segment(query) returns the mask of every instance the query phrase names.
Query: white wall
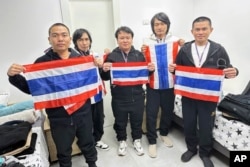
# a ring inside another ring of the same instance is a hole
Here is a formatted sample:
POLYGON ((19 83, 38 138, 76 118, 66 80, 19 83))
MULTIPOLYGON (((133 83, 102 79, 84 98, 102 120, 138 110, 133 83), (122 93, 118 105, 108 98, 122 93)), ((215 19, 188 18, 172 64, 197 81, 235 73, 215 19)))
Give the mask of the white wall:
MULTIPOLYGON (((248 55, 247 48, 250 44, 248 41, 250 26, 249 20, 250 12, 250 1, 246 0, 237 1, 233 0, 174 0, 176 1, 168 0, 114 0, 113 4, 115 13, 115 25, 116 29, 119 25, 125 25, 131 27, 135 34, 134 43, 135 47, 139 49, 142 43, 142 39, 151 33, 150 24, 143 26, 143 21, 150 21, 151 17, 156 13, 162 11, 167 13, 171 20, 171 26, 170 30, 173 34, 182 38, 187 41, 193 39, 190 30, 193 19, 201 15, 205 15, 211 17, 213 23, 214 31, 211 36, 211 39, 220 43, 225 47, 231 58, 232 64, 239 68, 240 74, 236 79, 230 80, 226 80, 224 84, 224 89, 231 92, 240 93, 250 78, 247 71, 247 67, 250 59, 248 55)), ((0 90, 9 90, 11 93, 11 101, 20 101, 31 97, 25 95, 14 87, 9 84, 6 72, 9 66, 14 62, 23 64, 32 63, 38 57, 42 55, 44 50, 49 46, 47 39, 48 35, 48 29, 50 25, 56 22, 63 22, 68 23, 68 20, 64 20, 61 11, 61 6, 60 2, 64 2, 67 0, 2 0, 0 3, 0 18, 1 22, 0 31, 0 55, 1 59, 0 66, 0 79, 1 85, 0 90)), ((94 24, 98 20, 92 20, 94 24)), ((113 40, 114 36, 109 37, 113 40)))
POLYGON ((225 80, 224 85, 224 90, 229 91, 227 92, 241 93, 250 79, 250 77, 247 71, 250 61, 249 51, 250 43, 248 40, 250 36, 250 21, 249 23, 250 15, 250 0, 243 0, 239 1, 235 0, 194 0, 195 8, 194 17, 202 15, 206 15, 211 17, 214 30, 210 38, 220 43, 224 46, 228 53, 231 59, 231 63, 239 69, 240 74, 236 79, 225 80))
POLYGON ((137 49, 140 48, 144 38, 152 34, 150 22, 153 15, 159 12, 165 12, 169 16, 171 23, 170 27, 170 31, 176 36, 181 37, 185 39, 190 36, 189 29, 190 22, 187 18, 193 18, 193 5, 192 0, 185 1, 181 0, 154 0, 156 1, 148 0, 120 0, 121 25, 125 25, 130 27, 134 31, 135 35, 134 40, 134 45, 137 49), (143 20, 149 23, 146 25, 143 24, 143 20))
POLYGON ((36 58, 42 55, 44 50, 49 47, 48 39, 48 30, 49 26, 56 22, 62 22, 62 18, 60 8, 60 0, 21 0, 23 1, 15 0, 2 0, 0 3, 0 18, 1 22, 0 31, 0 55, 1 59, 0 64, 0 81, 1 83, 0 90, 6 90, 10 91, 11 95, 10 102, 22 101, 22 100, 31 98, 30 95, 26 95, 17 89, 13 86, 9 84, 7 74, 7 70, 9 66, 13 63, 26 64, 33 63, 36 58))
POLYGON ((210 39, 222 44, 226 49, 231 59, 232 64, 240 70, 240 74, 236 79, 225 80, 223 89, 228 92, 239 93, 244 89, 250 78, 246 68, 250 62, 250 59, 248 49, 250 47, 250 43, 248 40, 250 36, 250 22, 248 21, 250 18, 250 0, 243 0, 239 1, 235 0, 177 0, 174 1, 170 0, 154 0, 156 1, 148 0, 120 0, 121 24, 131 27, 135 34, 134 45, 138 50, 142 43, 142 38, 151 33, 151 29, 150 25, 143 25, 143 21, 151 19, 154 14, 163 11, 169 16, 171 23, 170 31, 175 35, 180 37, 188 41, 193 39, 190 29, 191 30, 192 21, 197 17, 203 15, 207 16, 211 18, 214 29, 210 39))

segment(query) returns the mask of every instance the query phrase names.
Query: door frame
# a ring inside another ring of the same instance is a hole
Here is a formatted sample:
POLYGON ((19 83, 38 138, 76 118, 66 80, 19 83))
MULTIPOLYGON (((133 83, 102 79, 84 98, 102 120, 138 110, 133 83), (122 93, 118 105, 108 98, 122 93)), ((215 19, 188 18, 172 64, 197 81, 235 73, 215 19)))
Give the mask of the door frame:
MULTIPOLYGON (((70 30, 72 30, 72 27, 70 14, 70 10, 69 6, 70 6, 69 2, 74 0, 60 0, 60 4, 62 17, 62 22, 67 25, 69 26, 70 30)), ((121 24, 120 17, 120 0, 110 0, 112 4, 113 16, 114 27, 115 29, 119 27, 121 25, 120 22, 121 24)))

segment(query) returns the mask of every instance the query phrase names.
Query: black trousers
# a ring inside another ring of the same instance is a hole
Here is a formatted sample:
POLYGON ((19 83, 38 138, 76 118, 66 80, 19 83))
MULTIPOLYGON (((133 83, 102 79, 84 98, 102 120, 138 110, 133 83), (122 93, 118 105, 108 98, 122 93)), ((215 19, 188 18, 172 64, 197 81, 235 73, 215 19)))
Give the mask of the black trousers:
POLYGON ((104 111, 103 100, 100 101, 96 103, 91 105, 92 114, 93 124, 93 134, 95 142, 100 141, 104 133, 104 128, 103 130, 104 122, 104 111))
POLYGON ((174 91, 173 89, 165 89, 163 90, 153 89, 148 86, 147 85, 146 102, 146 118, 147 136, 149 144, 156 144, 157 135, 156 126, 157 120, 157 116, 159 111, 159 107, 161 107, 161 112, 160 125, 159 129, 160 135, 165 136, 169 133, 169 129, 170 129, 173 117, 174 103, 175 98, 174 91))
POLYGON ((92 133, 92 117, 91 113, 90 104, 89 107, 84 109, 84 113, 83 113, 76 115, 69 116, 69 119, 71 119, 70 123, 64 123, 69 121, 60 121, 60 117, 55 121, 50 121, 50 125, 51 129, 52 137, 55 143, 57 151, 57 155, 60 166, 61 167, 71 167, 72 165, 71 158, 72 148, 71 146, 76 136, 78 139, 77 143, 86 160, 86 163, 93 163, 97 161, 97 152, 94 143, 94 141, 92 133))
POLYGON ((143 118, 144 106, 145 94, 140 94, 142 95, 136 95, 127 99, 126 97, 117 99, 119 98, 112 97, 112 107, 113 113, 115 120, 114 126, 113 126, 117 136, 116 136, 118 141, 126 140, 127 139, 126 126, 127 128, 128 118, 129 118, 131 126, 131 130, 132 130, 131 134, 133 141, 137 139, 141 139, 142 135, 142 122, 143 118))
POLYGON ((199 144, 199 155, 200 157, 209 156, 213 146, 213 139, 212 132, 214 124, 215 114, 217 103, 198 100, 190 99, 191 98, 182 97, 182 109, 184 124, 184 131, 186 144, 189 151, 196 153, 197 151, 197 147, 199 144), (198 135, 197 132, 197 122, 198 124, 198 135))

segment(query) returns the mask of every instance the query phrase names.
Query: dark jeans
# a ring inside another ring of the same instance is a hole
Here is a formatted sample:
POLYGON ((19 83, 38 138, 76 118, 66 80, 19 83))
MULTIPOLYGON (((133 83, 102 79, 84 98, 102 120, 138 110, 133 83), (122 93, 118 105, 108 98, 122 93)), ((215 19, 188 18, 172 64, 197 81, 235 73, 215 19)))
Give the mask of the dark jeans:
POLYGON ((163 90, 153 89, 148 86, 147 85, 146 102, 146 118, 147 136, 149 144, 156 144, 157 134, 156 128, 157 116, 159 111, 159 107, 161 107, 161 114, 159 132, 160 130, 160 135, 165 136, 169 133, 169 131, 172 121, 173 117, 174 103, 175 98, 174 91, 173 89, 165 89, 163 90))
POLYGON ((93 124, 93 134, 95 142, 100 141, 104 133, 104 128, 103 130, 104 122, 104 111, 103 100, 100 101, 96 103, 91 105, 92 114, 93 124))
POLYGON ((216 106, 217 104, 213 102, 209 102, 205 101, 190 99, 191 98, 182 97, 182 109, 184 125, 184 131, 186 144, 189 151, 196 153, 198 144, 199 144, 199 153, 200 157, 209 156, 213 146, 213 140, 212 131, 214 124, 216 106), (197 122, 198 124, 198 135, 197 132, 197 122))
MULTIPOLYGON (((89 104, 89 108, 85 109, 83 113, 76 115, 69 116, 70 122, 72 123, 65 123, 69 121, 68 120, 64 121, 60 120, 60 118, 53 120, 50 121, 50 125, 51 129, 52 137, 55 143, 57 151, 57 155, 60 166, 61 167, 71 167, 72 165, 71 158, 72 148, 71 146, 76 136, 78 139, 77 143, 86 160, 86 163, 92 163, 97 161, 97 153, 96 149, 94 145, 94 141, 92 133, 92 117, 90 108, 89 104)), ((62 119, 65 120, 65 118, 62 119)))
POLYGON ((126 98, 122 99, 121 98, 117 99, 114 97, 112 97, 112 106, 113 114, 115 118, 114 129, 117 135, 117 140, 119 141, 126 140, 127 136, 126 129, 128 121, 128 117, 129 117, 132 131, 131 133, 132 137, 133 140, 140 139, 141 139, 142 135, 142 124, 144 108, 144 102, 145 98, 144 94, 142 95, 137 95, 127 99, 126 98))

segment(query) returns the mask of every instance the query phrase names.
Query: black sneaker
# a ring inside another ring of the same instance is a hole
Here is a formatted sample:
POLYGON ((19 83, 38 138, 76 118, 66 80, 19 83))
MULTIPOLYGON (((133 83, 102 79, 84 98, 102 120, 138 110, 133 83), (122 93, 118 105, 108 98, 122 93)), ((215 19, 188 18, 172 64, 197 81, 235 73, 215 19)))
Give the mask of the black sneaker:
POLYGON ((214 165, 210 158, 208 157, 204 157, 200 158, 202 159, 204 166, 205 167, 214 167, 214 165))
POLYGON ((188 150, 186 152, 182 154, 181 159, 183 162, 187 162, 195 155, 197 154, 192 152, 188 150))

